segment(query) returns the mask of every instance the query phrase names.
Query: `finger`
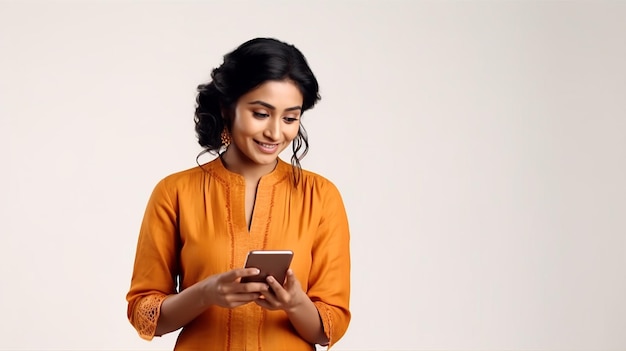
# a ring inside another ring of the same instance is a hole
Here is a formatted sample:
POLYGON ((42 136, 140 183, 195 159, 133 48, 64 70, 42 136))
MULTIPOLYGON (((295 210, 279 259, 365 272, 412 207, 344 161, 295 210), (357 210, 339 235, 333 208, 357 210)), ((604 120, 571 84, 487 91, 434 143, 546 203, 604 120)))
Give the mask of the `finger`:
POLYGON ((265 290, 261 292, 261 296, 260 299, 266 300, 266 304, 270 305, 274 307, 279 306, 280 302, 276 296, 272 288, 268 285, 266 285, 266 289, 265 290))
POLYGON ((250 301, 246 301, 236 302, 232 302, 226 305, 227 306, 221 306, 223 307, 230 308, 234 308, 248 304, 257 300, 254 300, 250 301))
POLYGON ((288 293, 278 281, 272 276, 268 276, 267 280, 268 284, 277 300, 283 302, 287 300, 288 298, 288 293))
POLYGON ((261 293, 268 292, 269 288, 268 284, 264 283, 255 282, 252 282, 248 283, 244 283, 236 284, 235 292, 242 293, 258 292, 261 293))
POLYGON ((233 294, 228 296, 227 300, 232 303, 238 303, 243 302, 245 303, 253 301, 258 299, 262 296, 261 295, 260 293, 240 293, 236 294, 233 294))
POLYGON ((287 272, 286 276, 286 280, 284 285, 285 289, 289 291, 290 290, 298 283, 297 279, 295 276, 295 275, 291 269, 290 268, 287 272))
POLYGON ((264 299, 258 299, 254 301, 257 305, 265 309, 272 310, 276 309, 264 299))
POLYGON ((246 268, 242 269, 242 271, 240 277, 244 277, 255 276, 260 274, 260 270, 257 268, 251 267, 253 268, 246 268))
POLYGON ((256 300, 255 301, 256 304, 266 309, 271 310, 276 310, 281 309, 282 304, 278 301, 274 295, 270 293, 269 295, 264 295, 260 298, 256 300))
POLYGON ((222 274, 219 279, 222 282, 233 282, 240 278, 250 276, 258 275, 260 272, 260 270, 256 268, 238 268, 240 269, 235 269, 222 274))

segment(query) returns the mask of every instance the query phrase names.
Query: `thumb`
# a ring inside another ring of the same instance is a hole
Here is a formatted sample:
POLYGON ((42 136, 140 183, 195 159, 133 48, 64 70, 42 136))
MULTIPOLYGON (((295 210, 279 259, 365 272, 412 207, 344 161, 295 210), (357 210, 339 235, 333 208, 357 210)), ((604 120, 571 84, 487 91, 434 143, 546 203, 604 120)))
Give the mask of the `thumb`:
POLYGON ((285 287, 287 288, 295 286, 299 283, 294 273, 291 269, 288 269, 286 276, 286 278, 285 287))
POLYGON ((260 271, 256 268, 238 268, 240 269, 235 269, 227 272, 223 274, 220 278, 221 283, 222 282, 233 282, 242 277, 251 276, 259 274, 260 271))

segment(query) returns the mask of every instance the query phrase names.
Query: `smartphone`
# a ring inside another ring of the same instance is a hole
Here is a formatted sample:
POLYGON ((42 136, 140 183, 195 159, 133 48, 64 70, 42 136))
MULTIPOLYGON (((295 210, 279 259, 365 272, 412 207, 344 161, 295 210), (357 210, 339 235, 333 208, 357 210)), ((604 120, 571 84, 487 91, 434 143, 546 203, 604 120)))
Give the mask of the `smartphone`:
POLYGON ((287 271, 291 263, 293 256, 293 252, 290 250, 254 250, 249 252, 245 264, 245 268, 256 268, 260 270, 260 274, 255 276, 243 277, 241 280, 242 283, 253 282, 266 282, 266 278, 271 275, 282 285, 284 283, 287 271))

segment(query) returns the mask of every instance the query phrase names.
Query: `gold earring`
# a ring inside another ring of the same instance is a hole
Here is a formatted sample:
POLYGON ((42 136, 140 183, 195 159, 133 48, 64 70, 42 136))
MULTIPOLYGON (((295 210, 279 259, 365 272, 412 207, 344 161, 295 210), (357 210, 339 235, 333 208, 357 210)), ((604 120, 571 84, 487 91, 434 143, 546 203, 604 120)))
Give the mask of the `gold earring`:
POLYGON ((225 127, 222 132, 221 135, 221 142, 223 146, 228 147, 231 142, 231 137, 226 127, 225 127))

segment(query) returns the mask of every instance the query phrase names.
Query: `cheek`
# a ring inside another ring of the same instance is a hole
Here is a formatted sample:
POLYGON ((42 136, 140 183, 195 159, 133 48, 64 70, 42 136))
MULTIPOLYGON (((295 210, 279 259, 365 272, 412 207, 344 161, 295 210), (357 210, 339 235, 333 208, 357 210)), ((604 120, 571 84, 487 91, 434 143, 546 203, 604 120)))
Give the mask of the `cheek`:
POLYGON ((250 118, 242 117, 237 116, 240 118, 236 118, 233 124, 233 132, 242 136, 247 136, 253 134, 259 128, 255 125, 255 121, 250 118))
POLYGON ((291 141, 296 138, 297 135, 299 130, 299 124, 293 123, 295 124, 289 125, 285 133, 285 138, 289 140, 287 141, 291 141))

